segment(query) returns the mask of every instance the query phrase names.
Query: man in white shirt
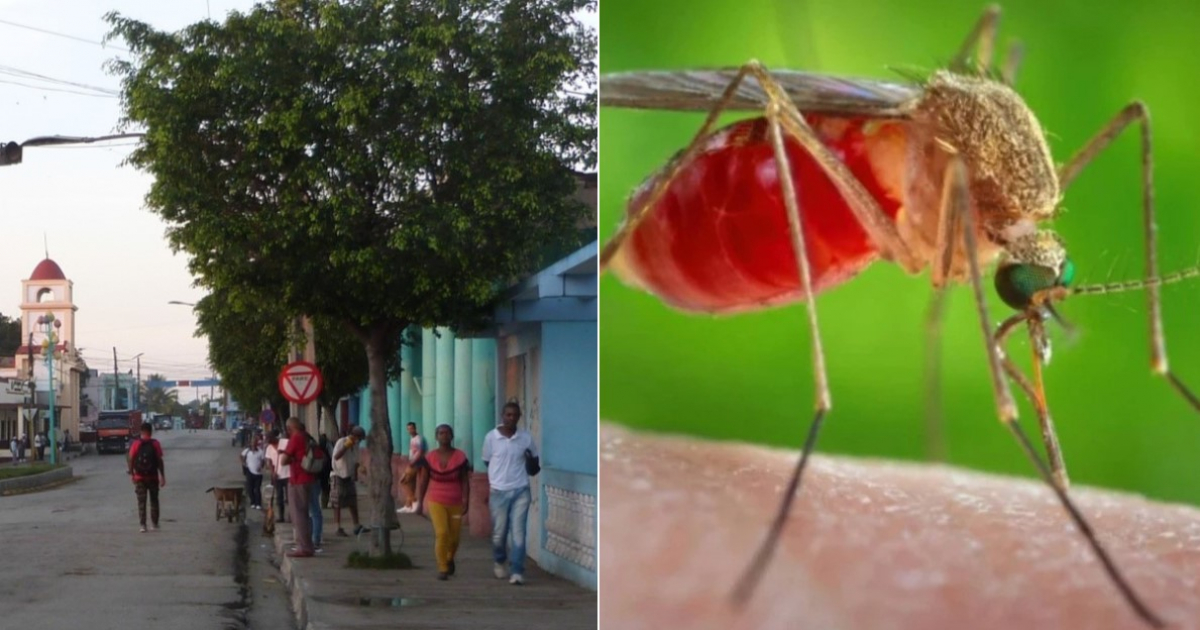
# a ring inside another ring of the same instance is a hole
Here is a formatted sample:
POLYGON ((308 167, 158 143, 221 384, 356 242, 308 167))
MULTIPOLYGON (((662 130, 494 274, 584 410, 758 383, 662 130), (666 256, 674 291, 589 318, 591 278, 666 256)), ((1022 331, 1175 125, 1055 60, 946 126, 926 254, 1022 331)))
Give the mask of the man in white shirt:
POLYGON ((251 439, 250 446, 243 450, 241 456, 243 465, 246 471, 247 493, 252 509, 262 509, 262 504, 261 486, 263 478, 263 470, 266 457, 266 453, 261 444, 260 437, 256 434, 251 439))
POLYGON ((278 429, 271 431, 266 452, 266 459, 272 470, 272 481, 275 498, 275 514, 276 522, 285 522, 287 512, 286 500, 288 489, 288 482, 290 474, 290 466, 280 464, 280 454, 285 450, 288 441, 286 437, 281 438, 278 429))
POLYGON ((521 415, 520 405, 512 401, 503 408, 501 425, 490 431, 484 438, 482 458, 486 467, 490 487, 488 503, 492 524, 492 541, 494 564, 494 574, 499 580, 508 576, 504 565, 507 559, 511 568, 510 584, 523 585, 524 562, 526 553, 526 524, 531 499, 530 482, 525 466, 526 457, 539 457, 531 433, 516 427, 521 415))
POLYGON ((357 450, 358 443, 364 439, 365 433, 361 427, 356 426, 351 430, 350 435, 340 438, 335 444, 332 451, 331 490, 331 506, 334 510, 337 528, 336 536, 348 537, 341 524, 341 508, 345 507, 349 510, 354 527, 353 532, 355 536, 369 530, 360 524, 357 501, 356 480, 358 471, 357 450))

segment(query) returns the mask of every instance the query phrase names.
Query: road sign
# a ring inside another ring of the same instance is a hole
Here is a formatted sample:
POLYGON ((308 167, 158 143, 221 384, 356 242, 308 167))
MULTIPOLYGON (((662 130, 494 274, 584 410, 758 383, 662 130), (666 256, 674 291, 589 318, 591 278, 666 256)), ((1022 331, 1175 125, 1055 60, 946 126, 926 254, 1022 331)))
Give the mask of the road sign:
POLYGON ((276 417, 274 412, 271 408, 267 408, 262 410, 259 417, 260 423, 265 425, 275 423, 276 417))
POLYGON ((279 375, 279 388, 284 397, 291 402, 299 404, 307 404, 316 399, 323 387, 323 378, 317 366, 307 361, 297 361, 286 365, 279 375))

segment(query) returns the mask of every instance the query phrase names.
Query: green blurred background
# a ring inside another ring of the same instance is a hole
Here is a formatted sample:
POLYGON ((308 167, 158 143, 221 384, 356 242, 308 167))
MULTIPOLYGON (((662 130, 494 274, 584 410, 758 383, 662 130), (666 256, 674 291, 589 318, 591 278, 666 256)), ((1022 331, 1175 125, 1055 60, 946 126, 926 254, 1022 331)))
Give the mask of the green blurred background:
MULTIPOLYGON (((1063 162, 1131 99, 1144 99, 1153 115, 1161 267, 1166 271, 1196 263, 1200 252, 1200 36, 1200 4, 1183 2, 1097 3, 1081 1, 1050 2, 1005 2, 999 44, 1019 37, 1028 52, 1016 85, 1047 129, 1056 159, 1063 162)), ((607 276, 601 280, 601 418, 637 428, 798 448, 812 413, 812 368, 802 305, 724 318, 681 314, 607 276)), ((889 67, 931 70, 948 60, 982 11, 984 3, 884 2, 843 0, 603 0, 601 14, 601 72, 735 66, 754 57, 768 65, 855 76, 898 78, 889 67)), ((1082 330, 1074 342, 1055 329, 1055 354, 1047 372, 1047 393, 1073 482, 1133 490, 1164 500, 1200 503, 1200 415, 1149 369, 1145 294, 1139 293, 1070 299, 1059 310, 1082 330)), ((925 460, 923 358, 923 321, 930 294, 927 273, 913 278, 881 262, 818 300, 835 406, 817 447, 822 452, 925 460)), ((1055 227, 1065 237, 1083 283, 1132 278, 1143 273, 1137 131, 1128 132, 1073 184, 1055 227)), ((1032 468, 997 419, 980 337, 966 286, 953 290, 944 337, 944 409, 950 462, 982 470, 1032 476, 1032 468)), ((601 241, 611 237, 632 188, 690 140, 703 115, 601 108, 601 241)), ((1164 289, 1165 323, 1172 367, 1192 387, 1200 390, 1200 280, 1164 289)), ((1009 352, 1028 367, 1027 338, 1018 334, 1009 352)), ((989 272, 990 307, 995 321, 1011 313, 993 294, 989 272)), ((1022 404, 1022 423, 1033 436, 1038 429, 1031 408, 1022 404)))

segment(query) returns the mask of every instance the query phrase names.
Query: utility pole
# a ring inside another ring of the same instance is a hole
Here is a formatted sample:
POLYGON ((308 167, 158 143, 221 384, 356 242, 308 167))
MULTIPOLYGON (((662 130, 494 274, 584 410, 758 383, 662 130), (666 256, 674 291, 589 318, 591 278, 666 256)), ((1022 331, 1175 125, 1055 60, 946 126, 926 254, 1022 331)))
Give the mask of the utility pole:
POLYGON ((141 411, 140 392, 141 385, 140 374, 140 358, 143 354, 139 353, 135 358, 137 363, 137 372, 135 384, 135 408, 141 411))
POLYGON ((117 410, 117 406, 119 386, 120 382, 119 375, 117 353, 117 348, 113 346, 114 374, 114 381, 112 393, 111 405, 113 410, 117 410))

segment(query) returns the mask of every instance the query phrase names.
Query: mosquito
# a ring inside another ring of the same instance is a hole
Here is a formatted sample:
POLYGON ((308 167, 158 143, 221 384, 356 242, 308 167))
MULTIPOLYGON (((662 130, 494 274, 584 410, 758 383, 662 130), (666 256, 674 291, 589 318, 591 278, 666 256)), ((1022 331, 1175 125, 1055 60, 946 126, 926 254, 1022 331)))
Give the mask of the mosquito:
POLYGON ((1151 131, 1147 107, 1139 101, 1127 105, 1062 166, 1055 165, 1039 121, 1013 88, 1022 57, 1021 46, 1011 45, 1000 68, 993 68, 1000 7, 986 9, 948 65, 919 82, 906 83, 767 69, 754 59, 735 69, 634 72, 601 76, 600 99, 602 106, 709 113, 691 142, 632 193, 623 222, 601 251, 600 269, 684 312, 731 314, 805 302, 814 363, 815 409, 797 463, 768 532, 733 592, 735 605, 747 602, 772 557, 832 400, 814 297, 851 279, 877 259, 895 263, 914 276, 928 268, 934 292, 929 312, 928 348, 938 349, 945 292, 955 284, 970 284, 985 346, 998 417, 1054 493, 1129 606, 1151 627, 1165 625, 1127 581, 1068 494, 1069 480, 1044 392, 1042 373, 1050 358, 1049 322, 1069 327, 1055 306, 1070 296, 1146 290, 1149 306, 1151 368, 1200 412, 1200 399, 1169 369, 1161 315, 1160 287, 1200 275, 1200 266, 1160 275, 1153 193, 1151 131), (1065 189, 1118 135, 1135 124, 1140 130, 1146 272, 1144 279, 1091 285, 1073 285, 1076 270, 1061 237, 1038 225, 1054 218, 1065 189), (1038 418, 1047 457, 1044 461, 1019 423, 1010 380, 1029 400, 1038 418), (980 268, 995 262, 994 287, 1002 302, 1016 311, 993 330, 980 268), (1028 376, 1005 354, 1005 342, 1024 327, 1034 354, 1028 376), (717 129, 717 117, 728 111, 753 111, 760 115, 717 129))

